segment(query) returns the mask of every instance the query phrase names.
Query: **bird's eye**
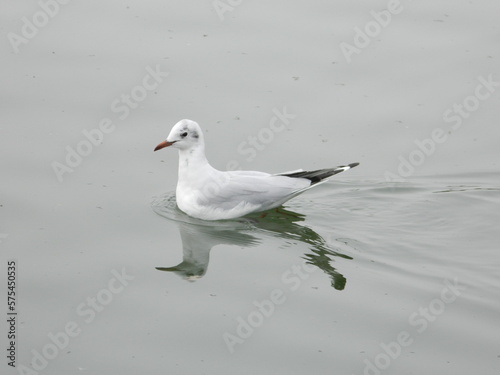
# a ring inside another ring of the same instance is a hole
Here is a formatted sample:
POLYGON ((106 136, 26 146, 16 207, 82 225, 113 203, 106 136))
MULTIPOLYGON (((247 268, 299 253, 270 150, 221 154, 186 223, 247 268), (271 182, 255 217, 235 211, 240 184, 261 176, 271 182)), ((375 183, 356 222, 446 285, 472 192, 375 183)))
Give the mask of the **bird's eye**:
POLYGON ((189 133, 185 132, 181 134, 182 139, 183 138, 187 136, 188 134, 189 133))

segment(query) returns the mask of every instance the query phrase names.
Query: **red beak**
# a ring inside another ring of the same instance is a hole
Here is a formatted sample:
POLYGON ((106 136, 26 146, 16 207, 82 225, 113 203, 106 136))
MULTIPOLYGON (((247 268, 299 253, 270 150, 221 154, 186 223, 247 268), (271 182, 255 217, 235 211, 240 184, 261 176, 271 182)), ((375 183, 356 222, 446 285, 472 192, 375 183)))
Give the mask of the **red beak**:
POLYGON ((165 141, 157 145, 155 149, 153 150, 155 151, 159 150, 163 148, 171 146, 171 145, 176 142, 171 142, 165 141))

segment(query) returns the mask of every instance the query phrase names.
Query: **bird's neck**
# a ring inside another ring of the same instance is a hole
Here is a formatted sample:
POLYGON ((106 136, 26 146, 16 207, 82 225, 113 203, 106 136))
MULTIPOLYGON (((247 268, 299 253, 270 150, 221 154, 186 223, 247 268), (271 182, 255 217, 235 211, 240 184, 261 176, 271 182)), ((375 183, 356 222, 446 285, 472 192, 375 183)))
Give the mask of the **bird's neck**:
POLYGON ((205 155, 205 151, 203 145, 199 145, 198 147, 194 147, 184 150, 179 150, 179 179, 189 180, 192 179, 192 176, 201 176, 203 172, 211 168, 211 167, 205 155))

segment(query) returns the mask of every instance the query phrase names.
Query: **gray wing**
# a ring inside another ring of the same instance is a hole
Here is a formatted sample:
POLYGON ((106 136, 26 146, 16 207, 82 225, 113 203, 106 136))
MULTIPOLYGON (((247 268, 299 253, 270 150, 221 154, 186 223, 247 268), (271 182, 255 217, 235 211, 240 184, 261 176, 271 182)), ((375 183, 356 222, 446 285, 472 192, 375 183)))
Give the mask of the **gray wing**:
POLYGON ((223 209, 230 209, 239 205, 244 202, 258 209, 265 209, 275 207, 280 205, 304 189, 311 186, 311 181, 305 178, 297 178, 250 171, 232 171, 228 172, 222 172, 217 180, 209 186, 205 187, 204 192, 198 200, 198 204, 203 205, 216 205, 223 209))

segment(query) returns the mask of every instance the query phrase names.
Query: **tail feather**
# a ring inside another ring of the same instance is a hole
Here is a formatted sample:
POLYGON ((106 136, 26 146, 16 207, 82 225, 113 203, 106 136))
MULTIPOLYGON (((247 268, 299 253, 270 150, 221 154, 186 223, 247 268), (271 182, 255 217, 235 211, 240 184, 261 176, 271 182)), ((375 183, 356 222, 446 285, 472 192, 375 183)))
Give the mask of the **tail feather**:
POLYGON ((316 184, 334 175, 350 169, 356 167, 360 163, 353 163, 343 166, 339 166, 334 168, 330 168, 311 171, 302 171, 282 174, 278 174, 281 176, 285 176, 295 178, 305 178, 310 180, 312 185, 316 184))

